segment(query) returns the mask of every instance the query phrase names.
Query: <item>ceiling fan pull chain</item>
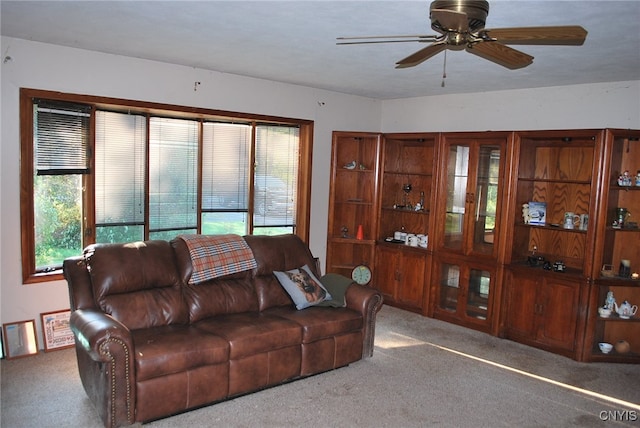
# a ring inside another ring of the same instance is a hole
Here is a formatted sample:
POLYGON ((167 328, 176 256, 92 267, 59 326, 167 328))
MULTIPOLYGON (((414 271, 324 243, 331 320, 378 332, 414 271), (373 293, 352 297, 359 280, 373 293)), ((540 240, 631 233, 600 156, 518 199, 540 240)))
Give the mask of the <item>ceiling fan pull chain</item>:
POLYGON ((444 55, 444 59, 443 74, 442 78, 443 78, 441 85, 441 87, 445 87, 446 71, 447 49, 446 51, 445 49, 444 55))

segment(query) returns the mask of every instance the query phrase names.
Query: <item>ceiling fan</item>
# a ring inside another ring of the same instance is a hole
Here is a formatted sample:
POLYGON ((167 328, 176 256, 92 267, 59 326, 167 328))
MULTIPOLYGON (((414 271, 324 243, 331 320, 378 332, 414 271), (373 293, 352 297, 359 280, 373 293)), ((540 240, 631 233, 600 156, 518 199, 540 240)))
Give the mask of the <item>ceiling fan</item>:
POLYGON ((489 10, 489 2, 482 0, 436 0, 431 3, 430 10, 431 28, 441 34, 439 35, 366 36, 362 37, 338 37, 337 45, 352 44, 405 42, 432 42, 428 46, 397 62, 395 68, 406 68, 415 66, 447 49, 466 51, 510 69, 522 68, 531 64, 534 57, 505 45, 583 45, 588 31, 580 26, 552 26, 485 29, 485 23, 489 10))

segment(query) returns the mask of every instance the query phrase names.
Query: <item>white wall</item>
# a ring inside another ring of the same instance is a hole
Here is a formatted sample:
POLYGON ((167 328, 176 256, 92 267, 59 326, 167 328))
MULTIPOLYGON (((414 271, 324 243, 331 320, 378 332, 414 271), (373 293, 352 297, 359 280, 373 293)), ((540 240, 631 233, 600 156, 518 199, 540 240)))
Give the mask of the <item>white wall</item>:
POLYGON ((456 95, 424 97, 382 101, 382 132, 426 132, 504 130, 521 130, 603 128, 640 129, 640 81, 631 81, 567 86, 456 95))
POLYGON ((313 253, 324 261, 326 250, 327 209, 329 182, 331 131, 336 130, 379 131, 381 102, 377 100, 192 68, 2 37, 1 52, 12 59, 2 64, 1 89, 0 202, 0 321, 3 323, 36 318, 40 336, 39 313, 69 308, 66 282, 62 281, 22 285, 20 250, 19 176, 19 88, 24 87, 73 93, 120 98, 294 118, 314 120, 314 136, 310 246, 313 253), (195 81, 202 82, 194 92, 195 81))

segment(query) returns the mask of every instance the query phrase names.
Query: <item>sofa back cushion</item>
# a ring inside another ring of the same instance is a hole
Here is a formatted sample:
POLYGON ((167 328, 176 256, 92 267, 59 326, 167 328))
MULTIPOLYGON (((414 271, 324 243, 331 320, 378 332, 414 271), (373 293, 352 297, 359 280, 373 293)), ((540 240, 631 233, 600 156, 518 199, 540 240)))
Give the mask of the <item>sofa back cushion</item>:
POLYGON ((90 276, 95 300, 98 307, 131 329, 143 328, 173 324, 180 324, 188 322, 187 308, 181 290, 181 283, 171 245, 166 241, 146 241, 124 244, 95 244, 85 248, 85 259, 90 276))
POLYGON ((193 271, 192 261, 188 246, 182 238, 175 238, 170 243, 174 250, 180 279, 183 284, 183 290, 189 316, 189 322, 193 323, 217 315, 252 311, 256 313, 258 309, 256 296, 253 284, 253 276, 254 270, 247 270, 219 277, 196 284, 189 284, 193 271))
POLYGON ((291 234, 284 235, 266 236, 253 235, 244 237, 252 250, 258 266, 255 272, 254 284, 257 295, 259 308, 261 311, 276 306, 293 306, 293 301, 280 284, 275 276, 273 271, 287 271, 307 265, 318 278, 319 272, 317 273, 315 260, 308 247, 298 236, 291 234))

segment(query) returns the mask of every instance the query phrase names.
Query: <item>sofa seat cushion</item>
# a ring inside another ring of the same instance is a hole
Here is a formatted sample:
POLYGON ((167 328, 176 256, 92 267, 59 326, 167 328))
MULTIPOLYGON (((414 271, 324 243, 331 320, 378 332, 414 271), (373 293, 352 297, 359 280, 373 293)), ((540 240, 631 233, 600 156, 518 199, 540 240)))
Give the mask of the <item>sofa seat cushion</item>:
POLYGON ((228 341, 222 338, 191 326, 174 325, 136 330, 132 331, 135 349, 136 381, 141 381, 170 374, 177 373, 203 366, 224 363, 228 362, 229 350, 228 341))
POLYGON ((236 359, 301 344, 302 334, 300 326, 296 323, 283 318, 256 312, 221 315, 198 322, 195 326, 203 330, 224 338, 229 342, 230 352, 230 359, 236 359))
POLYGON ((312 307, 306 309, 302 311, 296 310, 292 307, 278 307, 267 310, 266 313, 274 316, 282 317, 295 322, 301 326, 303 333, 302 343, 310 343, 321 339, 359 330, 363 329, 363 322, 361 314, 353 310, 345 308, 334 308, 312 307))

